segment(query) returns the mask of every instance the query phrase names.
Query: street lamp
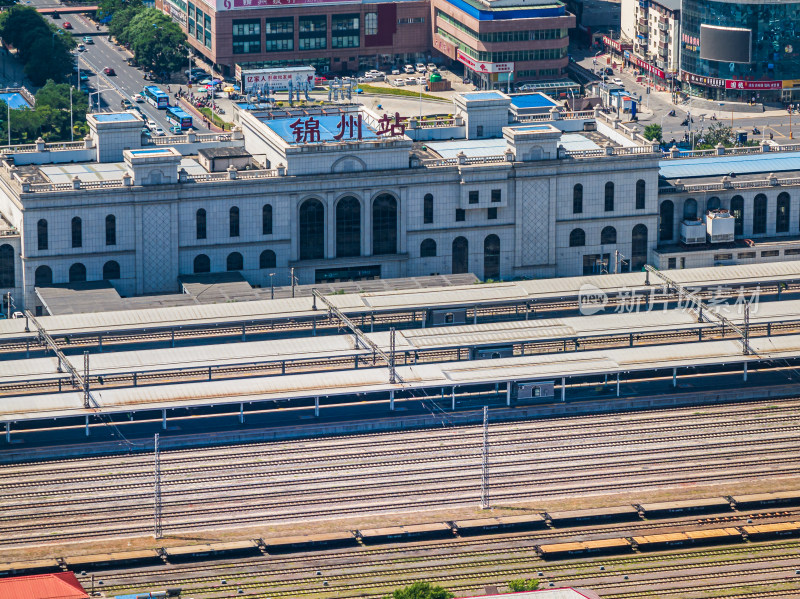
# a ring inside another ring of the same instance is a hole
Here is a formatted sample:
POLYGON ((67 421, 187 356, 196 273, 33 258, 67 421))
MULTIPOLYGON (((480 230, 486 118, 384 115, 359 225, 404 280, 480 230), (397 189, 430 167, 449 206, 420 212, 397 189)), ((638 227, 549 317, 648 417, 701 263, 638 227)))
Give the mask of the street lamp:
POLYGON ((100 94, 107 91, 117 91, 113 88, 109 87, 110 88, 106 88, 89 93, 89 106, 91 109, 92 103, 91 97, 97 94, 97 105, 98 103, 97 109, 99 112, 100 108, 100 94))

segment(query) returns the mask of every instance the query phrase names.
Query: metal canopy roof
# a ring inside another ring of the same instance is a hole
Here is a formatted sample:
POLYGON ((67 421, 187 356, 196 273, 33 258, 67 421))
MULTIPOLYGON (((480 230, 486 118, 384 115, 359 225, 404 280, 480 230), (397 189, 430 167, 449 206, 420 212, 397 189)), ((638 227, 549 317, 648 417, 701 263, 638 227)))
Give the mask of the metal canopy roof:
POLYGON ((689 178, 727 175, 731 173, 740 174, 763 173, 800 170, 800 152, 787 152, 778 154, 773 153, 734 155, 718 157, 683 159, 667 159, 659 161, 660 175, 668 179, 685 179, 689 178))

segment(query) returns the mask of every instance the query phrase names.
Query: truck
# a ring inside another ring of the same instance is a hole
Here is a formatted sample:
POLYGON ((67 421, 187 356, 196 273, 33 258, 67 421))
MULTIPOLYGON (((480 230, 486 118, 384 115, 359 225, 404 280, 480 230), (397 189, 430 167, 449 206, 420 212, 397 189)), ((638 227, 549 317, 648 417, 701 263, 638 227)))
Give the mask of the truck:
POLYGON ((236 64, 236 77, 240 82, 242 93, 251 93, 260 91, 268 87, 272 91, 287 91, 290 80, 295 90, 303 84, 310 83, 310 89, 314 87, 316 71, 314 67, 307 66, 252 69, 242 69, 236 64))

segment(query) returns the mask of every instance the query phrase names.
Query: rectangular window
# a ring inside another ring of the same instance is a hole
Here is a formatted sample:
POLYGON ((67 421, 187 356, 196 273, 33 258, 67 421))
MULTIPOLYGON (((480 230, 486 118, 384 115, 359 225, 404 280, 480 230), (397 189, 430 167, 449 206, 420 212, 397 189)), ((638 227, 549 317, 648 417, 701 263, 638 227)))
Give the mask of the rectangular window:
POLYGON ((469 204, 478 204, 479 202, 479 191, 469 191, 469 195, 468 198, 469 204))
POLYGON ((204 27, 206 31, 211 31, 212 29, 212 23, 210 15, 205 14, 207 15, 204 15, 204 27))
POLYGON ((497 207, 487 208, 487 219, 490 220, 496 220, 497 218, 497 207))
POLYGON ((286 37, 288 33, 293 35, 294 31, 294 20, 291 18, 276 18, 266 19, 265 24, 265 32, 267 36, 273 36, 286 37))
POLYGON ((714 260, 716 261, 727 260, 731 260, 733 256, 729 253, 726 253, 722 254, 714 254, 714 260))
POLYGON ((232 32, 233 36, 232 43, 233 54, 261 53, 261 24, 259 19, 253 20, 234 20, 232 23, 232 32))
POLYGON ((463 209, 456 209, 456 213, 455 218, 456 222, 461 222, 465 221, 465 210, 463 209))
POLYGON ((740 252, 736 255, 738 259, 752 259, 756 257, 756 253, 754 252, 740 252))
POLYGON ((780 251, 778 250, 771 250, 767 251, 762 251, 761 253, 761 257, 775 257, 780 255, 780 251))
POLYGON ((332 35, 331 40, 332 48, 352 48, 359 47, 360 43, 360 14, 344 14, 340 15, 331 15, 331 27, 332 35))
POLYGON ((324 14, 317 16, 299 17, 299 50, 315 50, 327 48, 327 18, 324 14))
POLYGON ((212 45, 211 32, 212 31, 206 30, 204 36, 204 44, 207 48, 211 49, 212 45))
POLYGON ((502 202, 501 201, 501 189, 492 189, 491 192, 491 202, 496 203, 502 202))
POLYGON ((669 258, 668 261, 668 269, 675 269, 677 265, 677 261, 676 258, 669 258))
POLYGON ((293 40, 289 39, 268 39, 265 43, 265 51, 268 52, 285 51, 289 51, 293 50, 293 40))
POLYGON ((800 248, 792 248, 784 250, 784 255, 800 255, 800 248))

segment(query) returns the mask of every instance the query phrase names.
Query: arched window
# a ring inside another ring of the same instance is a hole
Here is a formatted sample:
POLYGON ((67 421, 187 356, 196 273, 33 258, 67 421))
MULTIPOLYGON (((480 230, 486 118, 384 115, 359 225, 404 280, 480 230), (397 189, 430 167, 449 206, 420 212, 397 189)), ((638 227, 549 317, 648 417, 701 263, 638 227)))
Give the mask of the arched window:
POLYGON ((790 196, 787 192, 783 192, 778 195, 777 201, 776 218, 776 233, 788 232, 790 227, 790 196))
POLYGON ((207 239, 207 217, 205 209, 198 209, 196 213, 196 239, 207 239))
POLYGON ((435 240, 431 239, 426 239, 421 242, 420 247, 420 257, 435 257, 437 254, 437 248, 435 240))
POLYGON ((193 270, 195 274, 205 273, 209 273, 211 271, 210 260, 208 256, 204 254, 199 254, 194 259, 193 270))
POLYGON ((614 211, 614 182, 608 182, 605 184, 604 205, 604 211, 614 211))
POLYGON ((37 224, 37 238, 38 250, 48 250, 48 222, 44 219, 40 219, 37 224))
POLYGON ((116 219, 114 215, 107 215, 105 221, 105 229, 106 245, 116 245, 116 219))
POLYGON ((87 280, 86 267, 81 263, 74 263, 69 270, 69 282, 83 282, 87 280))
POLYGON ((238 237, 240 233, 239 218, 239 208, 235 206, 230 208, 229 213, 229 237, 238 237))
POLYGON ((82 247, 82 220, 78 217, 74 217, 71 222, 71 226, 72 248, 78 248, 82 247))
POLYGON ((243 257, 241 253, 237 252, 232 252, 227 256, 226 267, 226 271, 239 271, 243 270, 243 257))
POLYGON ((361 252, 361 204, 357 198, 349 196, 339 200, 336 206, 336 257, 342 257, 359 256, 361 252))
POLYGON ((710 211, 719 210, 721 206, 721 201, 719 197, 713 196, 708 199, 706 206, 706 212, 710 211))
POLYGON ((261 252, 259 259, 259 269, 276 268, 276 255, 274 251, 270 250, 265 250, 261 252))
POLYGON ((734 218, 735 228, 734 232, 736 236, 742 236, 744 233, 744 200, 742 196, 736 195, 731 199, 730 208, 731 213, 734 218))
POLYGON ((767 197, 763 194, 759 194, 754 197, 753 218, 753 226, 752 230, 753 234, 762 234, 766 233, 767 213, 767 197))
POLYGON ((484 280, 500 278, 500 240, 497 235, 491 234, 486 237, 484 241, 484 280))
POLYGON ((424 224, 430 224, 434 222, 434 199, 432 194, 425 194, 423 204, 423 220, 424 224))
POLYGON ((683 220, 697 220, 698 216, 697 209, 697 202, 694 198, 689 198, 684 201, 683 210, 683 220))
POLYGON ((382 194, 374 200, 372 209, 373 241, 373 255, 389 254, 393 254, 397 252, 397 202, 395 198, 388 194, 382 194))
POLYGON ((15 259, 13 247, 7 243, 0 246, 0 288, 10 288, 15 286, 15 259))
POLYGON ((617 233, 615 228, 610 226, 602 228, 601 237, 600 244, 617 244, 617 233))
POLYGON ((320 259, 324 257, 325 249, 325 213, 323 204, 318 199, 307 199, 301 206, 299 212, 299 254, 301 260, 310 259, 320 259))
POLYGON ((638 224, 633 228, 632 233, 631 260, 631 271, 639 271, 644 266, 647 260, 648 231, 646 226, 642 224, 638 224))
POLYGON ((103 279, 108 280, 121 279, 121 271, 120 266, 118 262, 112 260, 105 263, 103 267, 103 279))
POLYGON ((452 244, 452 274, 462 274, 468 272, 468 242, 466 238, 460 236, 455 238, 452 244))
POLYGON ((644 209, 646 201, 646 184, 643 179, 639 179, 636 184, 635 207, 637 209, 644 209))
POLYGON ((573 214, 579 214, 583 212, 583 188, 582 184, 576 184, 573 188, 573 214))
POLYGON ((572 230, 569 237, 569 247, 578 247, 585 246, 585 233, 582 229, 578 228, 572 230))
POLYGON ((674 237, 674 203, 670 200, 666 200, 660 203, 659 241, 661 242, 672 241, 674 237))
POLYGON ((53 277, 52 270, 49 266, 45 265, 40 265, 35 271, 35 281, 34 283, 36 287, 40 287, 52 285, 53 281, 53 277))
POLYGON ((271 235, 273 232, 273 210, 271 204, 265 204, 262 208, 262 235, 271 235))

